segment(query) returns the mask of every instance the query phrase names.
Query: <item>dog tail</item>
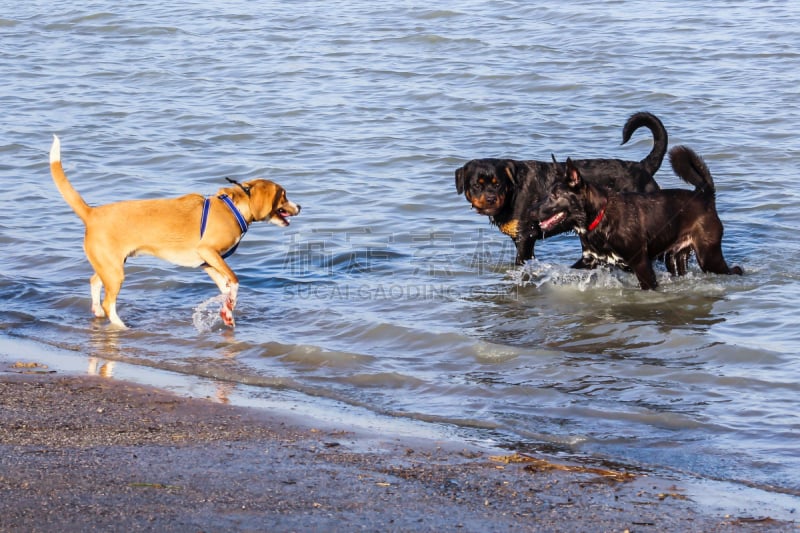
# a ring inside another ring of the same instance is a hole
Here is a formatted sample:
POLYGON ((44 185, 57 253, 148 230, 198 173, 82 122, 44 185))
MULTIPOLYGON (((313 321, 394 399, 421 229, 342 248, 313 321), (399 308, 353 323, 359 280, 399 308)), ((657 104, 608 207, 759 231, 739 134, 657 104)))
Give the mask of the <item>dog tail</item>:
POLYGON ((60 141, 55 134, 50 153, 50 168, 53 179, 58 189, 68 204, 85 223, 90 213, 91 208, 83 199, 68 180, 61 164, 60 141))
POLYGON ((710 172, 702 158, 691 149, 685 146, 675 146, 669 152, 669 156, 671 165, 675 173, 684 181, 694 186, 696 191, 700 192, 705 195, 709 195, 713 197, 715 193, 715 186, 710 172))
POLYGON ((648 112, 639 112, 632 115, 625 124, 623 128, 623 139, 622 144, 627 143, 635 131, 641 127, 647 127, 653 135, 654 143, 652 150, 641 162, 648 173, 653 176, 660 167, 667 152, 668 142, 668 137, 667 132, 662 122, 654 115, 648 112))

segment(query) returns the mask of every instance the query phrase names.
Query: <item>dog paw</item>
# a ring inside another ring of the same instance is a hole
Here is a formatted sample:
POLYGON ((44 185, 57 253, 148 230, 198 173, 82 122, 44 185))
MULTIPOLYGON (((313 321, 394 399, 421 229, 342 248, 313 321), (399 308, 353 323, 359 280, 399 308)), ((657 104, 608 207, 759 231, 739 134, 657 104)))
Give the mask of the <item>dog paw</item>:
POLYGON ((233 303, 230 299, 226 299, 225 303, 223 305, 220 310, 220 316, 224 324, 232 328, 235 327, 235 323, 233 315, 233 303))
POLYGON ((224 309, 220 311, 220 315, 225 325, 231 328, 235 328, 235 322, 232 313, 224 309))
POLYGON ((92 307, 92 311, 93 315, 97 318, 103 318, 106 316, 105 312, 101 306, 99 305, 93 305, 92 307))

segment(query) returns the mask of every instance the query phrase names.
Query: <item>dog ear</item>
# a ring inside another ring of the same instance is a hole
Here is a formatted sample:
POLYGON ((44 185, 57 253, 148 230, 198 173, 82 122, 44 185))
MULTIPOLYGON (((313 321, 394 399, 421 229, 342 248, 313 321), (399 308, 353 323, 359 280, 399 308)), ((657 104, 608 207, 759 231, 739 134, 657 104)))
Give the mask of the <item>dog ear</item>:
POLYGON ((455 171, 455 181, 457 192, 458 194, 462 194, 465 188, 464 185, 464 167, 462 166, 455 171))
POLYGON ((582 185, 583 181, 579 171, 575 166, 569 157, 566 162, 566 177, 567 185, 571 188, 577 188, 582 185))
POLYGON ((516 173, 516 167, 512 161, 507 161, 504 169, 506 174, 511 182, 515 187, 517 186, 516 173))
MULTIPOLYGON (((259 221, 264 220, 273 212, 281 195, 282 188, 273 182, 261 179, 257 179, 245 183, 246 186, 250 188, 251 194, 245 198, 249 203, 250 210, 255 220, 259 221)), ((237 191, 238 194, 244 194, 237 191)))

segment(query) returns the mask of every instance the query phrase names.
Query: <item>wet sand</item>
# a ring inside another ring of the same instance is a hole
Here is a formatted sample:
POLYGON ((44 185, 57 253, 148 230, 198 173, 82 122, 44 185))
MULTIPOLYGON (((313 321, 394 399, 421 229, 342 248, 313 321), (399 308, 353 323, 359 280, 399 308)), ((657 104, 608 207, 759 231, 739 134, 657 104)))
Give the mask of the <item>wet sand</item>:
POLYGON ((33 373, 0 361, 0 531, 477 531, 797 531, 797 525, 761 517, 717 515, 692 501, 676 481, 618 467, 563 463, 550 458, 514 455, 455 442, 429 441, 372 434, 309 420, 190 398, 120 380, 97 377, 33 373))

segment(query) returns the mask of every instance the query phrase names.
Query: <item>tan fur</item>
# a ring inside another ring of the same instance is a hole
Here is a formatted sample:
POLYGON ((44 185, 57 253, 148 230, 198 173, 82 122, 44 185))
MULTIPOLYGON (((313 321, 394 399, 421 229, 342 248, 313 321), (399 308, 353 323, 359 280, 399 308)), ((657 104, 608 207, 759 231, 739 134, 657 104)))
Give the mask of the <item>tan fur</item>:
POLYGON ((517 237, 519 233, 520 221, 519 219, 512 219, 499 225, 501 232, 513 238, 517 237))
POLYGON ((283 227, 289 224, 287 217, 299 214, 300 207, 287 199, 284 188, 270 180, 256 179, 221 189, 211 199, 205 232, 201 239, 200 228, 204 197, 199 194, 189 194, 177 198, 121 201, 91 208, 68 181, 60 161, 60 141, 55 135, 50 155, 50 167, 53 180, 66 201, 86 225, 84 247, 87 257, 95 271, 91 279, 92 309, 97 317, 107 316, 112 323, 120 327, 125 327, 116 312, 116 299, 124 278, 124 262, 129 257, 139 255, 152 255, 181 266, 202 267, 217 285, 226 298, 220 313, 225 323, 232 327, 239 279, 222 258, 222 254, 236 244, 243 236, 233 213, 217 196, 224 193, 230 197, 249 225, 256 221, 267 221, 283 227), (101 306, 100 293, 104 286, 105 296, 101 306), (242 188, 249 188, 249 196, 242 188))

